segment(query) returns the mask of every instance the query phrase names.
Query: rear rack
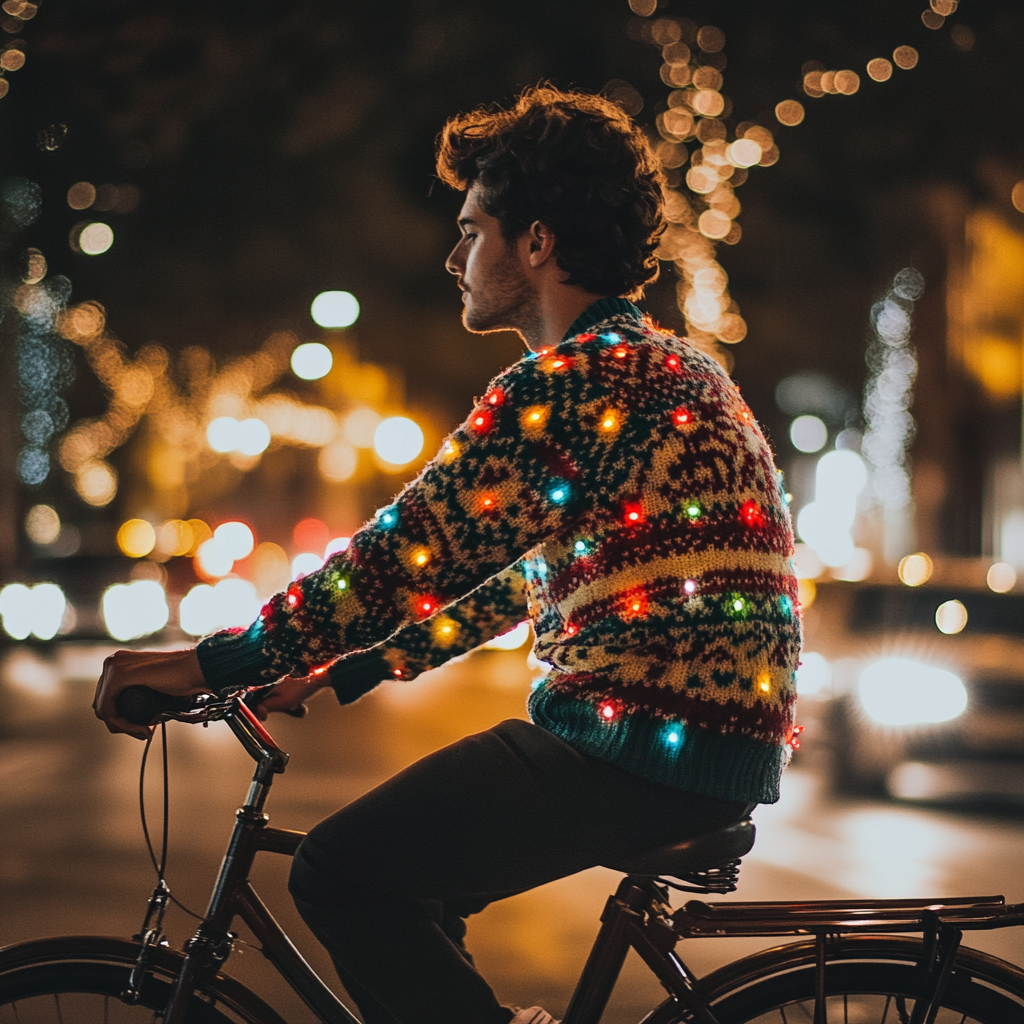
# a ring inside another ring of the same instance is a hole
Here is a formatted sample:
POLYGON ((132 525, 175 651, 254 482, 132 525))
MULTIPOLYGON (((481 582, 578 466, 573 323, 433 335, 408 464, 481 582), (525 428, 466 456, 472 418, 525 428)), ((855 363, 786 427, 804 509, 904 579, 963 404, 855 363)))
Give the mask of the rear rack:
POLYGON ((698 900, 689 901, 672 915, 673 929, 681 938, 724 936, 764 936, 836 933, 853 930, 860 932, 880 931, 919 932, 938 925, 947 925, 962 929, 978 930, 1024 924, 1024 904, 1006 905, 1004 896, 983 896, 928 900, 880 900, 826 901, 787 903, 708 903, 698 900))

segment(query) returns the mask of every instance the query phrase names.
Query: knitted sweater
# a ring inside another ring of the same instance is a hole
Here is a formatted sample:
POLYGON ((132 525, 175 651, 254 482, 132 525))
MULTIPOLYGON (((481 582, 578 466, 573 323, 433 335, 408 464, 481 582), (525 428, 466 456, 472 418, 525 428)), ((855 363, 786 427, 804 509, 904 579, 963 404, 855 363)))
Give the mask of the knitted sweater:
POLYGON ((353 700, 386 678, 407 680, 484 642, 530 616, 538 659, 552 666, 528 699, 531 719, 575 747, 658 783, 727 799, 773 802, 793 744, 794 676, 801 643, 790 516, 768 445, 734 384, 712 359, 656 326, 626 299, 601 299, 586 309, 556 348, 527 356, 496 378, 468 418, 415 480, 354 535, 349 548, 269 601, 251 628, 213 635, 198 646, 199 660, 210 687, 220 691, 266 679, 328 671, 342 702, 353 700))

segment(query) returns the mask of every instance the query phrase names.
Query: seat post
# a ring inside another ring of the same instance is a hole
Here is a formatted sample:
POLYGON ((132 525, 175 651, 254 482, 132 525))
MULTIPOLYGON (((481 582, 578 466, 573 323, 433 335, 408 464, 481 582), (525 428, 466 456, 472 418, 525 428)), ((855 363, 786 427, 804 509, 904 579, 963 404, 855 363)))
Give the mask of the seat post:
POLYGON ((615 894, 609 897, 601 917, 601 926, 567 1010, 562 1024, 599 1024, 630 949, 628 933, 630 924, 639 922, 652 901, 652 894, 634 879, 628 876, 621 881, 615 894))

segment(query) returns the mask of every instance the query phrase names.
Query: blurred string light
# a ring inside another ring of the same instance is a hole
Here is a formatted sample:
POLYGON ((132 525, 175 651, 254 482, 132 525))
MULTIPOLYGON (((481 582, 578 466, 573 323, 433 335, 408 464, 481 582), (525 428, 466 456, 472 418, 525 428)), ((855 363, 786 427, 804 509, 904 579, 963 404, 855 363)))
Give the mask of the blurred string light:
POLYGON ((52 583, 41 583, 31 587, 18 583, 7 584, 0 592, 0 614, 5 632, 14 639, 22 640, 31 635, 43 640, 52 639, 59 631, 68 607, 65 596, 60 587, 52 583))
POLYGON ((218 526, 209 537, 197 546, 195 553, 195 566, 201 576, 214 579, 226 576, 232 571, 236 562, 248 558, 254 551, 256 540, 254 533, 248 525, 239 521, 229 521, 218 526))
POLYGON ((158 581, 143 578, 127 584, 117 584, 107 588, 102 597, 101 606, 105 626, 110 636, 119 641, 128 641, 152 634, 164 628, 169 620, 169 610, 164 589, 158 581))
MULTIPOLYGON (((659 259, 674 262, 681 279, 677 289, 679 307, 685 316, 690 339, 729 368, 732 359, 718 344, 742 341, 747 327, 728 292, 726 275, 714 257, 714 242, 737 243, 742 235, 736 218, 741 209, 733 190, 747 179, 747 167, 773 165, 780 157, 772 131, 754 122, 739 122, 730 143, 725 122, 733 104, 722 93, 725 34, 714 25, 699 27, 687 18, 653 17, 659 6, 657 0, 629 0, 630 9, 639 16, 628 25, 631 36, 660 48, 663 61, 660 78, 671 88, 667 109, 658 115, 656 123, 661 140, 655 149, 670 183, 665 206, 669 225, 658 250, 659 259), (687 143, 699 143, 691 152, 687 143)), ((861 74, 851 68, 831 70, 819 61, 808 61, 802 68, 802 89, 808 97, 853 96, 861 90, 861 74)), ((893 50, 892 59, 875 57, 866 64, 867 77, 876 82, 888 81, 895 67, 908 71, 916 66, 920 56, 914 47, 902 45, 893 50)), ((631 85, 615 79, 604 88, 607 96, 635 116, 643 102, 631 85)), ((788 97, 774 105, 775 120, 785 128, 802 124, 806 114, 802 102, 788 97)), ((921 18, 929 28, 940 28, 957 7, 957 0, 933 0, 921 18)), ((975 38, 966 26, 954 26, 951 35, 958 49, 969 50, 975 38)))
POLYGON ((100 255, 108 251, 113 244, 114 236, 112 228, 104 222, 92 222, 84 221, 72 228, 69 238, 69 242, 73 250, 87 255, 100 255))
POLYGON ((925 280, 917 269, 905 268, 896 274, 888 295, 872 307, 870 318, 871 332, 866 358, 871 374, 867 384, 864 405, 866 424, 861 450, 870 468, 869 496, 881 510, 883 526, 883 550, 890 563, 900 557, 910 542, 911 494, 907 456, 915 426, 910 410, 918 363, 910 338, 914 303, 924 292, 925 280))
POLYGON ((155 548, 157 541, 157 534, 153 525, 144 519, 135 518, 129 520, 122 524, 117 533, 116 538, 119 549, 127 556, 133 558, 141 558, 151 553, 155 548))
POLYGON ((830 686, 832 678, 832 669, 825 657, 818 653, 805 651, 801 654, 800 663, 796 672, 797 694, 801 696, 820 694, 830 686))
POLYGON ((336 290, 323 292, 317 295, 313 301, 310 310, 312 318, 319 326, 330 329, 348 327, 355 323, 360 314, 360 305, 355 296, 349 292, 336 290))
MULTIPOLYGON (((71 293, 71 282, 61 274, 44 281, 47 271, 45 256, 36 249, 27 251, 23 266, 22 283, 14 289, 11 304, 17 315, 17 371, 22 411, 21 428, 24 444, 17 456, 17 471, 22 482, 31 487, 41 486, 51 473, 51 448, 55 437, 68 425, 68 405, 62 394, 75 378, 75 367, 71 347, 57 329, 71 293)), ((35 221, 41 211, 40 190, 36 183, 20 178, 6 178, 0 185, 0 198, 10 219, 19 227, 26 227, 35 221)))

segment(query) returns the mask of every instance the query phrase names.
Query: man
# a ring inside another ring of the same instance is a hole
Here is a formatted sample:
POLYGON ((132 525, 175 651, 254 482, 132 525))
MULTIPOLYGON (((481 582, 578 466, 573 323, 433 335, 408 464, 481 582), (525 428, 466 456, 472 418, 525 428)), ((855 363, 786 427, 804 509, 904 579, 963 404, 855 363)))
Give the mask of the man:
POLYGON ((544 1024, 552 1019, 537 1007, 517 1012, 500 1005, 464 949, 465 917, 492 901, 659 844, 726 826, 761 801, 774 801, 792 737, 793 683, 800 638, 789 515, 768 447, 734 385, 711 359, 651 323, 631 302, 658 273, 654 249, 663 226, 661 174, 645 137, 616 106, 597 97, 541 88, 526 91, 510 111, 482 110, 452 119, 439 138, 438 170, 443 182, 468 192, 459 219, 461 237, 446 264, 462 289, 465 327, 476 333, 516 329, 530 352, 496 379, 428 467, 321 569, 272 599, 248 631, 210 636, 194 652, 114 655, 101 678, 95 707, 110 729, 144 737, 149 731, 118 719, 113 703, 119 689, 136 682, 174 693, 230 690, 264 679, 282 679, 264 710, 288 709, 329 681, 345 704, 387 679, 405 680, 470 650, 530 615, 536 655, 552 669, 529 696, 530 723, 512 720, 432 754, 314 827, 296 855, 290 887, 301 914, 327 949, 368 1024, 544 1024))

